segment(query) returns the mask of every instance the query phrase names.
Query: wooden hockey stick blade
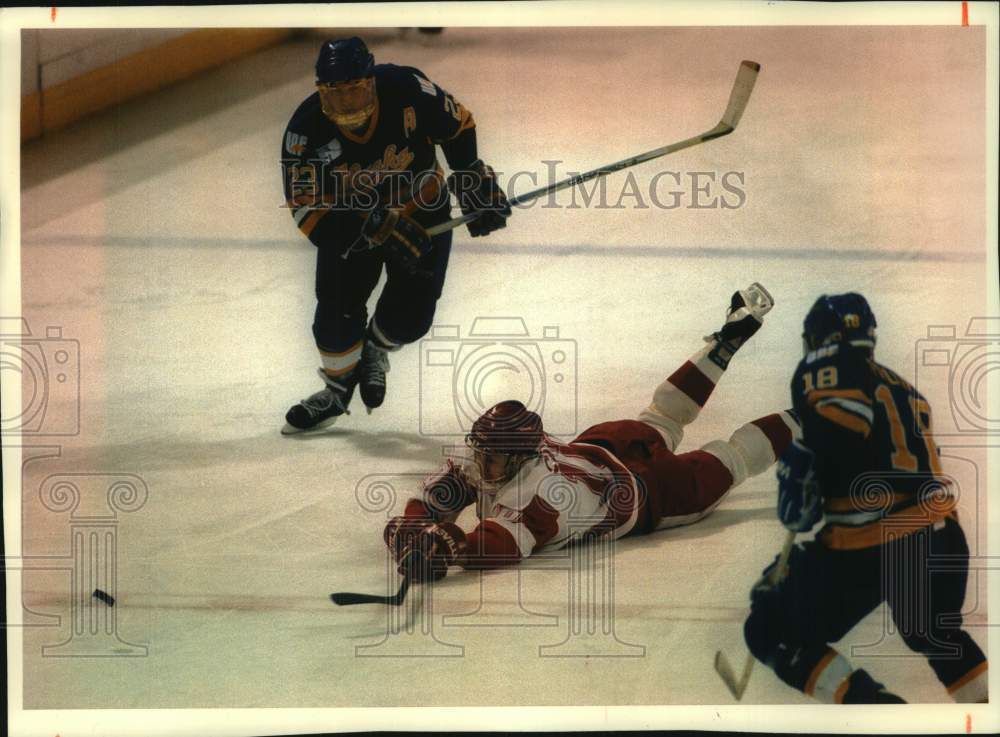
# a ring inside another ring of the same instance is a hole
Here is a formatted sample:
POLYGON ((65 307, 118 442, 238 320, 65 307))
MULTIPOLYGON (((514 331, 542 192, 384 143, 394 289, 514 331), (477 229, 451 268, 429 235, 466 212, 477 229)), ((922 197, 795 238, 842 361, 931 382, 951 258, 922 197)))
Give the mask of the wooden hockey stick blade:
POLYGON ((728 126, 731 130, 736 128, 746 108, 760 70, 760 64, 749 60, 743 60, 741 64, 725 111, 719 125, 728 126))
MULTIPOLYGON (((716 126, 701 134, 619 161, 574 176, 551 185, 545 186, 510 199, 509 204, 514 207, 593 179, 613 173, 733 133, 743 114, 761 66, 753 61, 742 61, 728 103, 722 118, 716 126)), ((476 219, 480 212, 463 215, 427 229, 427 235, 433 237, 476 219)))
POLYGON ((742 694, 738 691, 738 686, 735 675, 727 659, 721 651, 717 651, 715 655, 714 666, 717 673, 732 695, 739 701, 742 694))
POLYGON ((721 651, 716 651, 714 665, 717 673, 737 701, 741 700, 745 692, 749 682, 755 660, 753 656, 749 654, 742 673, 738 680, 728 660, 721 651))
POLYGON ((741 700, 747 688, 755 661, 754 655, 748 655, 745 663, 743 672, 737 685, 736 699, 741 700))
POLYGON ((401 583, 399 591, 394 595, 388 596, 384 596, 360 593, 344 592, 331 593, 330 598, 337 606, 347 606, 370 603, 397 606, 401 605, 404 600, 410 584, 410 577, 405 577, 401 583))
MULTIPOLYGON (((741 676, 737 681, 734 671, 722 652, 717 650, 715 657, 714 665, 716 671, 736 700, 740 701, 747 688, 753 669, 756 660, 752 654, 748 654, 741 676)), ((787 573, 787 565, 795 540, 796 535, 795 531, 789 531, 786 535, 777 563, 769 578, 772 584, 779 582, 787 573)))

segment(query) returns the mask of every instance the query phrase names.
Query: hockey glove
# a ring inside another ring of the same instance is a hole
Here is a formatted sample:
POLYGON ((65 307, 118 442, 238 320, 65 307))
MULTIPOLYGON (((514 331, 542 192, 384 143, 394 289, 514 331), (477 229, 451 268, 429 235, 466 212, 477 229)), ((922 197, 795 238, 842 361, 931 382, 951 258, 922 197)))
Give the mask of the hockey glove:
POLYGON ((438 581, 446 576, 448 566, 454 563, 459 554, 463 551, 466 543, 465 533, 454 523, 441 522, 433 525, 422 531, 404 551, 398 570, 401 575, 409 575, 414 582, 438 581))
POLYGON ((454 192, 464 215, 479 213, 478 217, 466 224, 472 237, 484 236, 494 231, 505 227, 507 218, 511 216, 511 209, 506 196, 498 183, 493 169, 478 158, 468 169, 454 172, 448 179, 449 189, 454 192))
POLYGON ((410 504, 414 505, 418 508, 409 514, 394 517, 388 521, 383 533, 383 538, 387 547, 393 556, 393 559, 397 564, 402 561, 405 552, 411 547, 422 532, 433 526, 435 522, 426 506, 418 500, 411 500, 410 504))
POLYGON ((378 208, 369 214, 362 227, 362 235, 372 247, 381 247, 387 262, 395 265, 412 274, 416 269, 419 259, 431 249, 431 241, 424 228, 414 220, 394 209, 378 208))
POLYGON ((777 475, 779 484, 778 503, 778 515, 782 523, 788 530, 796 532, 808 532, 822 516, 822 499, 813 468, 815 457, 814 452, 797 441, 793 441, 778 460, 777 475))

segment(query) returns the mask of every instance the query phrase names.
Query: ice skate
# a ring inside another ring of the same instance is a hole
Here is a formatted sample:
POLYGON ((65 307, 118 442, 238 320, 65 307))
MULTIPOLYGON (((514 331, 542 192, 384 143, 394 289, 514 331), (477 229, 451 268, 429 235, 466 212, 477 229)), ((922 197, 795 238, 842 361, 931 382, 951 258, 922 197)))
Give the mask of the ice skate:
POLYGON ((384 400, 386 391, 386 373, 390 370, 388 352, 378 346, 372 340, 366 340, 358 368, 358 381, 361 397, 370 415, 372 410, 381 406, 384 400))
POLYGON ((343 377, 333 378, 328 375, 321 368, 317 371, 327 386, 290 408, 286 415, 286 424, 281 431, 284 436, 324 428, 334 424, 341 415, 350 413, 347 408, 352 398, 356 382, 353 372, 343 377))
POLYGON ((847 680, 847 687, 843 695, 841 704, 882 704, 907 703, 904 699, 889 691, 880 683, 876 681, 862 668, 853 672, 847 680))
POLYGON ((774 300, 760 282, 754 282, 748 288, 733 293, 727 313, 726 321, 720 330, 704 337, 707 342, 714 342, 718 345, 710 354, 708 358, 725 370, 733 355, 746 341, 758 331, 762 324, 763 318, 774 306, 774 300))

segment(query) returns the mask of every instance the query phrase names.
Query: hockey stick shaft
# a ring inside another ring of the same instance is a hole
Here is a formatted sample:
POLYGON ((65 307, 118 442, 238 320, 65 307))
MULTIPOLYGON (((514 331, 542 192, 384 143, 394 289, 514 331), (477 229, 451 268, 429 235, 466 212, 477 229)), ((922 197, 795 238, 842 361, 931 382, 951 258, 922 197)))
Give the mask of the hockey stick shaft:
MULTIPOLYGON (((639 164, 727 135, 735 130, 744 112, 761 66, 753 61, 742 61, 723 117, 715 127, 701 134, 579 174, 556 183, 533 190, 509 200, 510 207, 526 204, 542 197, 639 164)), ((480 213, 476 212, 463 215, 427 229, 427 235, 433 236, 446 232, 477 218, 480 213)))
POLYGON ((370 603, 397 606, 402 605, 411 583, 411 577, 407 575, 403 578, 398 591, 395 595, 387 596, 382 596, 362 593, 342 592, 334 593, 330 594, 331 600, 339 606, 346 606, 370 603))
MULTIPOLYGON (((737 701, 741 700, 750 680, 756 659, 752 653, 748 655, 738 681, 722 651, 717 651, 715 658, 715 669, 737 701)), ((787 573, 787 564, 793 547, 796 533, 790 530, 787 534, 775 568, 769 576, 769 580, 772 585, 777 583, 783 579, 787 573)))

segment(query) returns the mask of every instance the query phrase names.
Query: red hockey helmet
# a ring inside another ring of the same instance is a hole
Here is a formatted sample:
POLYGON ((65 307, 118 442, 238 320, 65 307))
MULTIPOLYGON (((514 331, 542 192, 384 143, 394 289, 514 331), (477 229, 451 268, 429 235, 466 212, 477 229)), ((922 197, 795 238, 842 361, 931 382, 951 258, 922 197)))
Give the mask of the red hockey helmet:
POLYGON ((466 437, 466 444, 475 449, 489 453, 520 455, 528 455, 536 453, 543 438, 543 428, 542 421, 538 414, 527 409, 524 404, 516 400, 508 400, 499 403, 490 408, 473 423, 470 433, 466 437))

